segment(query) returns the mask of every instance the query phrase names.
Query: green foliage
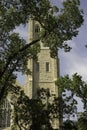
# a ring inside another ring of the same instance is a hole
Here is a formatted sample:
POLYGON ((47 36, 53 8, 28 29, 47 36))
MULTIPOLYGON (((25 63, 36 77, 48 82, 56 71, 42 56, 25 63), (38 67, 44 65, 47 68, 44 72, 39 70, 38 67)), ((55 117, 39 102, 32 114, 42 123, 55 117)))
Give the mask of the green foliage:
MULTIPOLYGON (((77 102, 74 97, 75 96, 79 97, 81 100, 83 104, 84 110, 84 111, 79 118, 77 122, 78 124, 78 130, 86 130, 87 128, 86 121, 87 123, 87 83, 83 81, 81 76, 76 73, 76 74, 73 75, 71 79, 70 79, 68 75, 67 75, 64 77, 59 77, 57 81, 56 80, 56 84, 58 87, 59 93, 59 97, 61 98, 60 102, 62 100, 60 107, 60 111, 62 108, 62 115, 59 116, 65 117, 69 122, 70 116, 75 115, 77 115, 77 110, 76 112, 77 106, 77 102), (69 92, 69 95, 67 95, 67 92, 69 92)), ((64 125, 65 125, 64 128, 65 126, 64 130, 69 129, 69 130, 76 129, 77 129, 77 127, 75 128, 72 127, 72 123, 68 122, 65 122, 64 125), (70 125, 70 129, 69 127, 70 125)))
MULTIPOLYGON (((75 93, 74 94, 73 87, 74 87, 73 83, 75 83, 75 78, 74 80, 69 78, 69 76, 67 75, 63 77, 59 77, 57 81, 56 80, 56 84, 58 87, 58 92, 59 98, 58 96, 60 105, 58 106, 60 106, 59 109, 61 112, 58 113, 60 113, 60 117, 61 115, 63 120, 64 117, 65 119, 69 119, 71 115, 72 116, 75 116, 77 113, 76 108, 77 110, 77 102, 74 97, 75 93)), ((74 76, 77 74, 72 75, 74 76)))
MULTIPOLYGON (((17 77, 15 73, 16 72, 21 72, 26 73, 30 71, 27 68, 27 59, 31 58, 36 59, 37 59, 37 54, 40 50, 40 48, 39 41, 42 40, 44 44, 47 44, 50 48, 52 58, 53 57, 57 56, 57 52, 59 48, 64 48, 65 51, 70 51, 71 48, 66 44, 66 40, 71 40, 72 38, 77 36, 79 27, 82 25, 83 21, 83 14, 81 10, 79 8, 79 0, 67 0, 63 2, 63 8, 61 9, 51 4, 49 0, 1 0, 0 3, 0 101, 4 98, 5 98, 9 91, 13 91, 15 93, 19 95, 18 99, 14 105, 15 118, 15 124, 18 126, 14 128, 11 129, 17 129, 17 127, 25 129, 26 130, 30 128, 32 130, 42 130, 45 125, 45 130, 52 130, 52 127, 50 123, 49 118, 51 121, 54 117, 61 120, 63 116, 62 115, 62 114, 67 115, 65 114, 69 115, 75 112, 74 109, 76 105, 76 103, 73 97, 75 92, 78 96, 81 96, 83 103, 84 101, 84 106, 86 109, 86 105, 85 105, 87 100, 86 93, 87 87, 86 89, 86 84, 82 82, 80 77, 76 75, 74 75, 72 80, 67 76, 63 78, 63 77, 57 80, 59 81, 55 84, 57 84, 59 88, 59 98, 55 98, 54 102, 52 104, 48 103, 49 104, 43 104, 41 99, 32 100, 30 99, 17 87, 16 89, 14 86, 17 77), (14 33, 14 29, 22 24, 22 25, 26 25, 29 21, 30 17, 39 22, 42 28, 42 32, 40 32, 40 36, 39 37, 28 44, 25 43, 27 42, 16 33, 14 33), (71 91, 71 95, 67 96, 65 93, 66 90, 71 91), (64 98, 61 97, 63 96, 64 98)), ((50 98, 49 92, 45 93, 45 97, 50 98)), ((44 98, 44 94, 40 95, 39 96, 39 97, 44 98)))
POLYGON ((78 120, 78 130, 86 130, 87 128, 87 112, 83 112, 83 114, 82 112, 78 120))
POLYGON ((56 80, 56 84, 58 87, 59 96, 57 97, 50 94, 49 89, 43 89, 38 90, 37 95, 37 99, 30 99, 25 95, 23 91, 20 91, 20 88, 15 90, 14 93, 16 93, 17 96, 18 94, 16 102, 13 103, 14 107, 15 116, 14 117, 15 125, 21 129, 23 128, 26 130, 36 130, 36 128, 40 130, 47 130, 51 129, 53 130, 51 122, 54 120, 52 119, 58 119, 59 121, 59 128, 65 130, 86 130, 87 126, 86 124, 87 120, 87 107, 85 104, 86 100, 83 99, 86 99, 86 95, 87 91, 86 90, 87 86, 85 82, 83 81, 81 76, 76 73, 76 74, 73 75, 72 78, 68 78, 70 77, 67 75, 63 77, 59 77, 57 81, 56 80), (74 122, 70 120, 72 116, 74 116, 73 117, 77 115, 77 102, 74 96, 76 96, 76 95, 81 98, 82 101, 84 106, 85 110, 81 117, 79 118, 77 123, 74 122), (85 95, 83 92, 82 90, 85 90, 85 95), (51 97, 52 99, 54 99, 50 102, 51 97), (84 96, 82 95, 84 94, 84 96), (62 123, 63 121, 63 125, 62 123), (70 94, 67 94, 68 93, 70 94))
POLYGON ((57 55, 57 52, 59 48, 64 48, 67 52, 68 50, 69 52, 70 48, 65 42, 65 41, 70 40, 78 34, 78 28, 82 25, 83 21, 82 11, 79 8, 79 1, 77 0, 67 0, 63 3, 63 7, 64 8, 60 9, 56 6, 52 5, 51 4, 49 0, 16 0, 1 0, 0 3, 0 87, 0 102, 2 99, 4 95, 5 97, 9 89, 15 81, 17 76, 16 76, 14 72, 21 72, 26 73, 30 71, 27 68, 27 60, 28 58, 32 58, 37 59, 37 54, 40 50, 40 47, 38 42, 41 40, 49 46, 51 51, 51 56, 54 57, 57 55), (39 37, 28 44, 26 44, 26 41, 18 35, 19 34, 14 33, 14 29, 22 24, 22 25, 26 25, 31 17, 34 20, 39 22, 43 30, 39 37))
POLYGON ((63 124, 63 130, 78 130, 77 125, 77 123, 73 121, 69 120, 66 120, 63 124))
MULTIPOLYGON (((49 110, 45 108, 45 104, 43 104, 41 99, 30 99, 25 95, 23 91, 20 91, 20 94, 17 100, 13 105, 14 105, 14 112, 15 116, 13 117, 14 119, 15 125, 17 125, 20 129, 24 128, 26 130, 34 130, 38 129, 39 130, 43 130, 44 126, 45 128, 45 130, 53 130, 49 120, 50 118, 50 112, 49 110)), ((43 93, 45 93, 44 90, 43 93)))
MULTIPOLYGON (((65 41, 70 40, 74 37, 76 37, 78 33, 78 29, 81 25, 81 23, 83 23, 82 11, 80 10, 79 9, 79 1, 77 0, 78 1, 72 0, 67 0, 63 2, 63 8, 59 10, 58 11, 58 15, 56 15, 56 17, 54 16, 51 16, 49 15, 48 17, 50 21, 49 22, 49 23, 53 23, 51 27, 51 24, 48 25, 47 24, 46 22, 45 26, 46 24, 48 28, 49 26, 49 30, 45 32, 47 33, 47 34, 45 38, 45 41, 48 45, 50 47, 52 56, 55 56, 57 53, 57 49, 61 48, 65 48, 64 49, 66 52, 70 50, 71 48, 67 45, 65 41), (54 17, 55 17, 55 21, 54 18, 54 17)), ((47 22, 49 20, 45 21, 47 22)))

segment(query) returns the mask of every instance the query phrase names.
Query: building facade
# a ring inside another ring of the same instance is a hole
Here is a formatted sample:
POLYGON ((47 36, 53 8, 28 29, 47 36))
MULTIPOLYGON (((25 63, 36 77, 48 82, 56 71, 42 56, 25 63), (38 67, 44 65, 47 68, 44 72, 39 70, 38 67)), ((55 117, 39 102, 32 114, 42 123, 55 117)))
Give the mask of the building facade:
MULTIPOLYGON (((27 75, 26 82, 25 93, 31 98, 32 98, 36 97, 37 89, 40 88, 44 88, 44 89, 48 88, 51 94, 58 96, 58 89, 56 85, 55 86, 55 81, 56 81, 59 75, 59 61, 58 57, 54 58, 53 59, 50 55, 50 51, 49 47, 44 46, 44 45, 40 40, 40 44, 41 48, 39 53, 38 54, 38 60, 36 61, 32 60, 34 59, 29 59, 28 62, 28 69, 30 70, 30 74, 27 75)), ((36 39, 38 35, 38 31, 40 30, 40 25, 36 22, 34 20, 30 19, 29 22, 29 32, 28 30, 29 38, 29 42, 30 42, 36 39)))
MULTIPOLYGON (((53 59, 50 55, 50 51, 49 47, 45 46, 41 41, 39 42, 40 46, 40 52, 38 54, 38 58, 37 60, 29 59, 28 62, 28 68, 30 71, 30 72, 26 77, 26 83, 25 88, 24 90, 26 95, 30 97, 28 98, 37 98, 37 93, 38 89, 42 89, 41 88, 49 90, 51 96, 50 101, 54 99, 53 98, 55 95, 57 98, 58 94, 58 89, 56 85, 55 86, 55 81, 56 81, 59 75, 59 61, 58 57, 54 58, 53 59)), ((41 28, 39 24, 37 24, 39 23, 30 18, 29 23, 29 28, 28 32, 29 42, 31 42, 36 39, 38 38, 38 33, 40 32, 41 28)), ((7 130, 11 128, 9 128, 11 122, 10 121, 10 117, 9 115, 8 118, 8 122, 6 121, 7 117, 7 115, 5 119, 4 118, 5 123, 2 122, 2 125, 4 125, 5 124, 5 126, 3 127, 8 127, 5 129, 6 128, 0 129, 5 130, 3 129, 7 130)), ((54 129, 58 129, 58 124, 59 126, 58 120, 53 119, 53 124, 52 124, 54 129)), ((10 115, 9 111, 10 110, 10 106, 9 105, 9 110, 8 110, 8 106, 4 106, 7 108, 3 109, 8 111, 6 112, 10 115)))
MULTIPOLYGON (((41 88, 49 90, 51 96, 50 101, 51 102, 53 100, 54 96, 58 97, 58 88, 55 84, 55 82, 57 79, 59 75, 59 61, 58 57, 54 58, 53 59, 50 55, 50 51, 49 47, 45 46, 41 41, 39 42, 40 46, 40 52, 38 53, 38 57, 37 61, 32 60, 34 59, 29 59, 28 62, 28 69, 30 70, 30 74, 28 74, 26 78, 26 82, 25 93, 31 98, 35 98, 37 97, 37 93, 38 89, 42 89, 41 88)), ((31 42, 36 39, 38 38, 38 34, 41 29, 40 25, 37 23, 39 22, 37 22, 32 19, 30 19, 29 22, 29 32, 28 30, 29 38, 29 42, 31 42)), ((58 127, 58 120, 54 120, 53 126, 56 130, 58 127)))
POLYGON ((8 127, 9 129, 10 125, 10 117, 11 111, 11 107, 8 100, 6 98, 3 102, 2 106, 1 104, 0 115, 1 113, 0 120, 0 130, 4 129, 8 127))

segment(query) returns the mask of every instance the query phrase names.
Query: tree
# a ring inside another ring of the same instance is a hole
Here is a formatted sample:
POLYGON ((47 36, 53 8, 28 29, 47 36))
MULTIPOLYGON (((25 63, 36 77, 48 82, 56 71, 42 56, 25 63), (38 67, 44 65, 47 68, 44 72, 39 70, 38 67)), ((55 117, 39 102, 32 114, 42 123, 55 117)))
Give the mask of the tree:
POLYGON ((58 78, 57 82, 56 80, 56 85, 58 86, 59 94, 59 96, 61 100, 59 100, 59 104, 62 104, 58 107, 60 108, 58 109, 62 111, 62 115, 59 110, 59 116, 60 116, 59 120, 61 121, 63 118, 68 119, 67 122, 64 123, 64 129, 65 130, 65 128, 68 129, 70 125, 70 130, 72 127, 72 123, 70 123, 70 117, 70 116, 75 115, 79 116, 77 114, 76 107, 77 109, 77 102, 74 96, 74 95, 80 98, 83 104, 84 110, 81 114, 82 115, 78 118, 77 125, 77 126, 72 129, 77 129, 78 127, 78 130, 86 130, 87 128, 86 121, 87 123, 87 83, 83 81, 81 76, 76 73, 76 74, 73 75, 71 79, 70 79, 68 75, 67 76, 58 78), (69 91, 69 95, 67 95, 67 91, 69 91), (62 103, 61 101, 62 99, 62 103), (68 116, 69 118, 67 118, 68 116))
POLYGON ((78 130, 86 130, 87 128, 87 122, 86 124, 87 120, 87 83, 83 81, 81 76, 78 76, 77 79, 75 75, 74 80, 75 78, 75 84, 73 84, 77 86, 73 88, 74 92, 78 98, 79 96, 83 104, 83 110, 84 110, 80 115, 78 118, 78 130))
POLYGON ((63 130, 78 130, 77 125, 77 123, 75 121, 67 120, 63 123, 63 130))
POLYGON ((77 101, 75 100, 74 95, 75 95, 74 91, 73 91, 73 87, 76 87, 76 85, 74 85, 77 82, 75 81, 78 76, 77 74, 75 74, 72 76, 72 79, 69 78, 69 75, 67 75, 63 77, 60 77, 57 79, 56 84, 58 86, 58 99, 57 100, 58 103, 57 103, 57 110, 59 114, 59 118, 58 119, 59 119, 59 123, 60 123, 60 130, 62 130, 63 129, 63 124, 64 124, 64 128, 66 128, 67 127, 67 123, 69 123, 71 128, 71 123, 70 122, 67 122, 67 121, 70 121, 71 117, 74 116, 77 114, 76 108, 77 109, 77 101), (68 120, 65 122, 65 120, 68 120), (63 123, 64 121, 65 123, 63 123), (75 76, 76 76, 76 77, 75 76), (75 77, 75 78, 74 78, 75 77), (68 93, 68 94, 67 93, 68 93))
POLYGON ((86 124, 87 120, 87 112, 83 112, 83 114, 82 112, 78 120, 78 130, 86 130, 87 128, 87 122, 86 124))
POLYGON ((59 130, 81 130, 79 129, 84 130, 87 128, 86 121, 87 123, 87 111, 84 111, 84 112, 77 122, 71 120, 73 115, 74 118, 77 114, 77 102, 74 96, 76 95, 81 98, 83 97, 81 93, 82 90, 84 90, 84 84, 86 87, 86 83, 83 81, 81 76, 76 73, 76 74, 73 75, 72 78, 68 78, 70 77, 67 75, 63 77, 58 77, 58 79, 56 82, 56 84, 58 87, 59 96, 57 98, 54 94, 54 100, 51 100, 51 103, 49 99, 52 98, 50 94, 48 89, 45 90, 45 89, 38 90, 37 97, 37 99, 30 99, 25 95, 23 91, 17 91, 18 97, 16 101, 13 105, 14 105, 15 117, 14 116, 15 122, 20 129, 20 130, 23 128, 26 130, 36 130, 36 128, 42 130, 54 130, 52 127, 51 121, 53 121, 53 119, 57 119, 59 122, 59 130), (69 94, 66 93, 68 92, 69 94))
POLYGON ((17 97, 15 101, 15 98, 13 103, 14 109, 14 115, 13 117, 14 123, 11 129, 14 130, 18 129, 17 128, 17 126, 20 130, 24 129, 25 130, 45 130, 43 129, 48 130, 53 130, 52 125, 50 122, 51 118, 50 117, 51 115, 50 106, 48 110, 46 104, 46 103, 47 102, 43 103, 44 98, 46 98, 47 94, 48 96, 48 91, 44 89, 38 90, 38 98, 36 99, 29 99, 29 97, 28 97, 24 94, 23 90, 19 89, 18 97, 17 97), (44 93, 44 96, 43 95, 44 93))
POLYGON ((0 102, 2 99, 8 92, 11 88, 15 82, 16 76, 14 72, 18 72, 22 71, 23 72, 27 72, 27 58, 36 58, 37 54, 40 49, 38 42, 41 40, 45 43, 47 43, 50 48, 51 52, 51 56, 54 57, 57 55, 57 50, 60 48, 64 48, 67 52, 68 50, 69 52, 70 48, 65 42, 65 41, 70 40, 74 37, 76 37, 78 33, 78 28, 82 25, 83 21, 82 11, 79 8, 80 3, 79 0, 67 0, 63 2, 63 8, 61 9, 55 6, 51 5, 51 4, 49 0, 22 0, 15 1, 17 0, 1 0, 0 3, 0 102), (38 39, 33 40, 31 43, 27 44, 25 40, 17 35, 19 34, 14 33, 14 29, 19 26, 20 26, 20 24, 26 25, 27 24, 30 17, 39 22, 43 28, 38 39))

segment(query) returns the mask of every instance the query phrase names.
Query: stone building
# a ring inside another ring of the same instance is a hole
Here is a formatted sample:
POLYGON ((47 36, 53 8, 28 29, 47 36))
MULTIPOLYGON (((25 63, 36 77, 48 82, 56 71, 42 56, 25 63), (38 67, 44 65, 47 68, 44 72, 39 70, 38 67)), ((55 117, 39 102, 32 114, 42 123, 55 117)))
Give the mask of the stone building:
POLYGON ((2 109, 1 108, 0 112, 2 115, 0 117, 0 130, 4 130, 5 128, 9 128, 10 126, 10 118, 11 106, 8 100, 6 99, 5 99, 1 107, 2 109))
MULTIPOLYGON (((30 74, 27 75, 26 82, 25 93, 31 98, 35 98, 37 97, 37 93, 38 89, 42 89, 41 88, 49 90, 51 96, 50 101, 52 101, 54 96, 58 96, 58 88, 55 84, 55 82, 57 79, 59 75, 59 61, 58 57, 54 58, 53 59, 50 55, 50 51, 49 47, 45 46, 40 40, 39 44, 40 42, 40 52, 38 54, 38 60, 36 61, 32 60, 34 59, 29 59, 28 62, 28 69, 30 70, 30 74)), ((32 19, 30 19, 29 22, 29 28, 28 32, 29 36, 28 35, 29 39, 29 42, 31 42, 36 39, 38 38, 38 34, 41 29, 40 25, 37 23, 39 22, 37 22, 32 19)), ((58 120, 54 120, 53 126, 56 130, 58 127, 58 120)))
MULTIPOLYGON (((50 98, 51 101, 54 95, 57 96, 58 96, 58 89, 56 85, 55 84, 55 80, 56 82, 58 75, 59 77, 59 61, 58 57, 54 58, 53 59, 50 55, 50 51, 49 47, 45 46, 41 41, 39 42, 41 47, 39 54, 38 52, 38 60, 36 61, 32 60, 34 59, 29 59, 28 62, 28 68, 30 71, 30 75, 29 73, 26 77, 26 83, 25 88, 24 90, 27 96, 29 96, 29 98, 36 98, 37 96, 37 90, 41 88, 48 89, 50 93, 52 96, 51 100, 50 98)), ((29 22, 29 28, 28 32, 29 42, 30 42, 36 39, 37 37, 38 39, 38 33, 41 29, 40 25, 37 23, 39 22, 37 22, 32 19, 30 19, 29 22)), ((53 122, 53 126, 56 130, 58 127, 58 120, 54 120, 53 122)), ((6 130, 8 130, 7 128, 6 130)))
MULTIPOLYGON (((10 92, 9 94, 8 92, 7 98, 3 100, 2 104, 0 104, 0 130, 11 130, 11 127, 14 123, 13 119, 14 117, 14 106, 13 105, 17 100, 18 95, 13 93, 14 92, 10 92)), ((23 90, 23 86, 17 81, 16 80, 15 86, 22 90, 23 90)))
MULTIPOLYGON (((38 59, 39 60, 35 61, 31 59, 28 60, 28 69, 29 69, 31 73, 27 75, 26 82, 25 93, 31 98, 36 97, 37 89, 40 88, 44 88, 44 89, 48 88, 51 94, 58 96, 58 89, 56 85, 55 84, 55 80, 56 82, 58 75, 59 77, 59 61, 58 57, 54 58, 51 58, 50 54, 50 50, 49 47, 44 46, 44 45, 40 40, 40 44, 41 48, 39 53, 38 54, 38 59)), ((28 30, 29 38, 29 42, 31 42, 31 41, 36 39, 38 35, 38 31, 40 31, 40 25, 36 22, 34 20, 30 19, 29 22, 29 32, 28 30)))

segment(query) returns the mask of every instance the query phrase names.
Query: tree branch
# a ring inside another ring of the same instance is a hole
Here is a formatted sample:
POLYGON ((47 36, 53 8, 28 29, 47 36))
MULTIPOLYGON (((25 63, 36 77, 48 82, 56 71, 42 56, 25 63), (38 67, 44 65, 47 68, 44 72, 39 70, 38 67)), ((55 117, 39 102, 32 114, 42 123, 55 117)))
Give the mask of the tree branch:
POLYGON ((5 93, 6 87, 7 84, 8 86, 8 82, 11 75, 15 69, 17 64, 18 64, 18 63, 20 59, 18 59, 16 63, 15 62, 15 66, 14 64, 12 70, 10 70, 9 74, 6 78, 4 83, 1 87, 0 94, 0 102, 3 98, 5 93))
POLYGON ((0 80, 6 71, 9 65, 12 60, 12 59, 16 58, 18 54, 24 51, 31 46, 40 41, 41 38, 40 38, 36 40, 34 40, 31 42, 27 44, 23 47, 19 49, 19 51, 13 53, 13 55, 9 56, 8 60, 3 71, 2 71, 0 75, 0 80))

